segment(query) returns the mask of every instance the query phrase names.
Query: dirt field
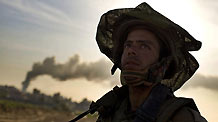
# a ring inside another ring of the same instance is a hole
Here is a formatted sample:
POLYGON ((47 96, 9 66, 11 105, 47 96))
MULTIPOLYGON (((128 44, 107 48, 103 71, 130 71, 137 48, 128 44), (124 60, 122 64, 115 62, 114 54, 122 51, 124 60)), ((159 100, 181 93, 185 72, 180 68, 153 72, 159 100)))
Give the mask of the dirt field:
MULTIPOLYGON (((67 112, 63 112, 50 109, 42 108, 33 106, 29 106, 15 103, 17 104, 16 105, 8 104, 8 101, 7 104, 0 104, 0 122, 68 122, 68 121, 73 119, 76 115, 72 113, 67 112)), ((96 120, 97 115, 91 116, 92 115, 88 115, 88 116, 78 121, 79 122, 95 122, 96 120)))
MULTIPOLYGON (((12 112, 8 113, 0 113, 0 122, 67 122, 75 117, 75 115, 67 113, 62 112, 48 111, 42 111, 38 110, 37 112, 27 111, 12 112)), ((78 121, 79 122, 94 122, 96 121, 96 117, 92 116, 88 116, 90 117, 86 117, 78 121)))

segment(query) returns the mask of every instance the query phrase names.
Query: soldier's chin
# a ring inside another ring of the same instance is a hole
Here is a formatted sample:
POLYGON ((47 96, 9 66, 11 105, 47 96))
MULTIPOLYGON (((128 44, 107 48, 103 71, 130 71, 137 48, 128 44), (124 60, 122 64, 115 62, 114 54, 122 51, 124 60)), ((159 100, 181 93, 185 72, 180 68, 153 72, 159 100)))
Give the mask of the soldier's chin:
POLYGON ((139 86, 144 86, 149 87, 153 85, 153 83, 146 81, 140 80, 136 80, 137 78, 129 76, 126 76, 125 79, 125 81, 127 85, 136 87, 139 86))
POLYGON ((134 77, 130 76, 125 76, 124 79, 125 77, 125 81, 128 86, 136 86, 143 85, 143 81, 133 76, 134 77))

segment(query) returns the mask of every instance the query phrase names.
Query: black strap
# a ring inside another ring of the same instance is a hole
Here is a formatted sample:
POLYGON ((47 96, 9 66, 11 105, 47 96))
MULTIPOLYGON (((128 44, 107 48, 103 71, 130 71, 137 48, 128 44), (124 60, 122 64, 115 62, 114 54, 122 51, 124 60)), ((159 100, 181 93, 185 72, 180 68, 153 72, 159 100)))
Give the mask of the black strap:
POLYGON ((98 109, 99 114, 103 116, 105 116, 109 115, 114 112, 118 104, 120 105, 120 104, 128 94, 128 86, 124 85, 121 87, 117 87, 119 86, 114 87, 113 90, 112 90, 107 93, 102 97, 96 101, 97 102, 89 107, 92 108, 96 106, 102 109, 98 109))
POLYGON ((114 64, 111 70, 111 74, 114 75, 115 72, 118 67, 116 64, 114 64))

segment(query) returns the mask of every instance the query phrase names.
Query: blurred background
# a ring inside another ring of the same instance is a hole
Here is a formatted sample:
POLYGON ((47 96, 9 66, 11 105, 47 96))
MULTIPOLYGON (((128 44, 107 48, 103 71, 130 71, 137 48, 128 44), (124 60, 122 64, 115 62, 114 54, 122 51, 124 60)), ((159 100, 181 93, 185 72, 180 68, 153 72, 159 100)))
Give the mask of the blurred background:
MULTIPOLYGON (((212 0, 163 0, 118 0, 77 0, 14 0, 0 0, 0 96, 0 106, 2 106, 0 117, 0 121, 28 121, 32 116, 39 119, 35 121, 59 121, 66 121, 83 111, 87 110, 91 101, 95 101, 110 90, 116 85, 120 86, 119 79, 119 71, 116 72, 114 76, 109 75, 112 64, 106 56, 100 53, 100 51, 95 40, 96 30, 101 15, 109 10, 117 8, 135 7, 142 2, 148 2, 153 8, 184 28, 194 37, 202 42, 202 48, 198 51, 192 53, 200 63, 200 67, 195 74, 182 88, 175 92, 176 96, 181 97, 190 97, 194 99, 202 115, 210 122, 214 122, 218 119, 217 115, 218 111, 218 73, 217 69, 218 55, 218 42, 217 38, 218 26, 218 19, 217 15, 218 7, 218 1, 212 0), (20 111, 24 111, 30 114, 25 118, 15 115, 20 111), (44 113, 53 113, 48 115, 44 113)), ((95 121, 96 115, 93 115, 81 121, 95 121)))

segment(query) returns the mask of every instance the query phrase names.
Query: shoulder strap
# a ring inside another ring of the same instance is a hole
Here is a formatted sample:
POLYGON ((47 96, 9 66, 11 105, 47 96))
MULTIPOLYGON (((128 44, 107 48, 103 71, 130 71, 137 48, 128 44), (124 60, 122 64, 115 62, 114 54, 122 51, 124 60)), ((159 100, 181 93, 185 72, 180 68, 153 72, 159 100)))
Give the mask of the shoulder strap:
POLYGON ((113 88, 114 89, 110 91, 103 96, 94 103, 90 105, 91 110, 93 108, 97 108, 98 113, 103 116, 107 116, 109 114, 114 112, 114 110, 117 106, 117 105, 121 104, 121 103, 126 96, 127 96, 128 88, 128 87, 124 85, 125 86, 119 87, 117 86, 113 88))
POLYGON ((174 97, 172 97, 166 101, 162 106, 160 109, 160 111, 157 118, 157 122, 166 122, 172 117, 175 112, 183 107, 188 107, 193 109, 194 110, 199 112, 197 107, 196 104, 195 104, 193 99, 189 98, 185 98, 179 97, 181 98, 174 97))

